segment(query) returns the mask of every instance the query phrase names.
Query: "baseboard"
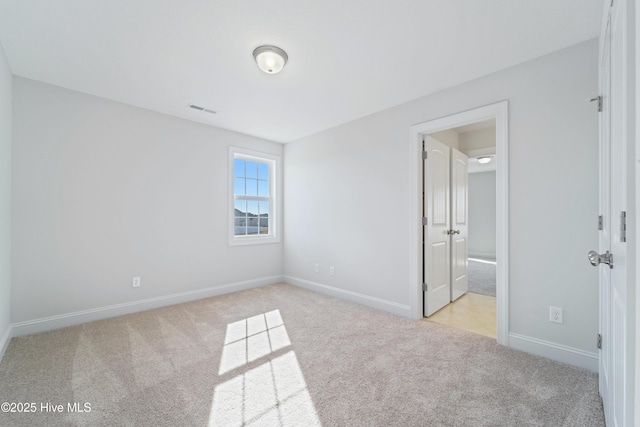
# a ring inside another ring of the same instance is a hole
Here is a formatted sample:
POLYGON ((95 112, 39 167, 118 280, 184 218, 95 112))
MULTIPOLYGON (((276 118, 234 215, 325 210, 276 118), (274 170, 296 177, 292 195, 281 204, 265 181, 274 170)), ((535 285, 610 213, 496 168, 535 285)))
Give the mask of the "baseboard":
POLYGON ((468 258, 474 258, 492 260, 496 260, 496 254, 494 253, 481 253, 469 252, 468 254, 468 258))
POLYGON ((117 316, 183 303, 209 297, 221 295, 248 289, 283 282, 283 276, 272 276, 270 277, 262 278, 228 284, 197 290, 172 294, 159 297, 91 309, 27 321, 12 324, 12 335, 16 337, 80 324, 117 316))
POLYGON ((598 353, 589 352, 558 344, 514 333, 509 333, 509 347, 522 351, 544 357, 589 370, 598 373, 599 357, 598 353))
POLYGON ((12 325, 8 325, 7 329, 4 334, 0 339, 0 361, 2 360, 7 349, 13 336, 12 325))
POLYGON ((382 299, 350 291, 345 290, 295 277, 284 275, 284 281, 289 284, 325 294, 338 298, 359 304, 407 318, 411 318, 411 306, 405 305, 382 299))

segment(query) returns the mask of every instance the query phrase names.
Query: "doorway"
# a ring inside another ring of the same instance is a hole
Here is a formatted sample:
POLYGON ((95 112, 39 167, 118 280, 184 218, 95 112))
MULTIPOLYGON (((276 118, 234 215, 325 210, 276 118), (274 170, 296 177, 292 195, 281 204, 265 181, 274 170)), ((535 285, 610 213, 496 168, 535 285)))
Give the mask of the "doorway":
POLYGON ((496 339, 496 137, 495 120, 492 119, 430 134, 424 137, 425 147, 429 149, 423 168, 424 175, 425 201, 423 216, 431 218, 424 230, 428 237, 425 241, 430 246, 423 246, 425 273, 422 282, 428 284, 425 294, 425 316, 429 321, 451 326, 496 339), (448 234, 438 233, 435 207, 441 207, 443 200, 437 203, 438 185, 447 185, 433 180, 434 169, 439 170, 437 155, 441 151, 450 151, 449 186, 449 226, 444 225, 448 234), (449 275, 438 274, 438 270, 447 268, 446 263, 435 259, 434 243, 450 248, 449 275), (449 277, 449 283, 433 283, 436 277, 449 277), (446 286, 450 292, 443 291, 446 286))
POLYGON ((410 239, 411 243, 410 251, 411 305, 412 315, 416 320, 423 317, 423 297, 422 274, 423 270, 422 249, 422 229, 423 225, 422 208, 422 136, 446 130, 491 120, 495 122, 496 136, 495 157, 497 168, 496 177, 496 340, 503 345, 508 345, 508 179, 508 141, 507 137, 508 103, 505 101, 412 126, 410 130, 410 145, 412 156, 410 165, 411 185, 411 216, 415 227, 410 227, 411 235, 410 239))

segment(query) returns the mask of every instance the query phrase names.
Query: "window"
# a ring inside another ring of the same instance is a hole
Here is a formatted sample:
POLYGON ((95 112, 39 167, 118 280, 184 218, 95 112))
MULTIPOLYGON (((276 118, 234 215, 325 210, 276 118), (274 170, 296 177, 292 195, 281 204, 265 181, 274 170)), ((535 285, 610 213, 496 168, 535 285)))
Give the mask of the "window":
POLYGON ((279 242, 277 232, 276 195, 276 169, 278 165, 279 157, 234 147, 230 147, 230 236, 229 241, 231 245, 279 242))

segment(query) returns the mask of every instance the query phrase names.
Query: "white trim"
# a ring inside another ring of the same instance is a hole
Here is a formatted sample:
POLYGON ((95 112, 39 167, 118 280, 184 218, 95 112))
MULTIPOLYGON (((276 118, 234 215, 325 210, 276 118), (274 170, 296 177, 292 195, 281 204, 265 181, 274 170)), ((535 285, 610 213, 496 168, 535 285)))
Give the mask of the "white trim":
POLYGON ((209 288, 172 294, 153 298, 108 306, 26 321, 12 324, 13 336, 21 336, 80 324, 113 317, 182 303, 244 290, 282 282, 282 275, 262 278, 221 285, 209 288))
MULTIPOLYGON (((640 274, 638 270, 640 263, 640 250, 638 243, 640 239, 640 202, 636 194, 631 212, 635 211, 635 220, 633 224, 636 232, 632 234, 633 248, 635 255, 635 267, 628 280, 630 289, 635 289, 635 308, 632 300, 629 305, 629 312, 635 313, 635 336, 631 335, 631 341, 629 345, 629 359, 631 363, 631 372, 635 372, 635 378, 630 378, 629 383, 633 392, 627 394, 629 401, 625 404, 634 411, 630 424, 640 426, 640 307, 640 274)), ((630 140, 630 146, 635 141, 635 151, 630 147, 630 152, 634 152, 636 159, 633 169, 635 176, 634 186, 636 193, 640 191, 640 131, 638 127, 640 123, 640 7, 635 6, 635 18, 632 25, 636 35, 634 56, 635 62, 635 73, 633 77, 635 85, 635 117, 629 121, 634 124, 635 135, 630 140)), ((634 327, 631 323, 628 327, 632 334, 634 327)), ((633 295, 634 291, 628 294, 633 295)), ((634 318, 630 315, 629 319, 634 318)))
POLYGON ((284 279, 286 283, 321 293, 338 298, 359 304, 407 318, 411 318, 411 308, 410 306, 382 299, 354 292, 345 290, 295 277, 285 275, 284 279))
POLYGON ((0 361, 2 360, 7 349, 13 336, 13 332, 12 327, 13 326, 9 325, 5 333, 0 340, 0 361))
POLYGON ((496 305, 497 343, 508 346, 509 316, 508 274, 509 261, 508 256, 508 114, 508 100, 411 126, 410 131, 409 185, 410 191, 410 222, 409 251, 410 283, 409 283, 411 318, 418 319, 423 318, 421 275, 422 270, 421 243, 421 208, 420 201, 422 197, 421 181, 422 157, 422 135, 436 132, 486 120, 495 119, 496 125, 496 158, 497 162, 496 181, 496 250, 497 268, 496 305))
POLYGON ((251 150, 233 146, 229 146, 228 186, 229 246, 233 246, 276 243, 280 243, 280 221, 279 221, 281 209, 280 197, 282 185, 281 157, 277 155, 251 150), (270 164, 269 176, 270 193, 269 218, 269 234, 254 236, 236 236, 235 232, 234 215, 233 215, 235 203, 234 190, 234 162, 236 155, 245 159, 255 159, 256 161, 267 162, 270 164))
POLYGON ((509 333, 509 346, 514 349, 518 350, 575 366, 587 369, 593 372, 598 372, 599 354, 578 349, 543 340, 514 333, 509 333))

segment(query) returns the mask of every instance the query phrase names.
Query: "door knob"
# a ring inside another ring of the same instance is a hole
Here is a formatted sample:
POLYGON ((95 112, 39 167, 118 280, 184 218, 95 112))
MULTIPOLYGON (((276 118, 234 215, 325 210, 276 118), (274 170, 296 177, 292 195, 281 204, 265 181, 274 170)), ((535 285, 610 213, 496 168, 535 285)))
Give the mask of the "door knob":
POLYGON ((592 266, 597 266, 602 263, 609 265, 610 268, 613 268, 613 257, 611 253, 607 250, 605 254, 599 254, 593 250, 588 253, 588 258, 592 266))
POLYGON ((447 230, 447 234, 449 235, 460 234, 460 230, 447 230))

